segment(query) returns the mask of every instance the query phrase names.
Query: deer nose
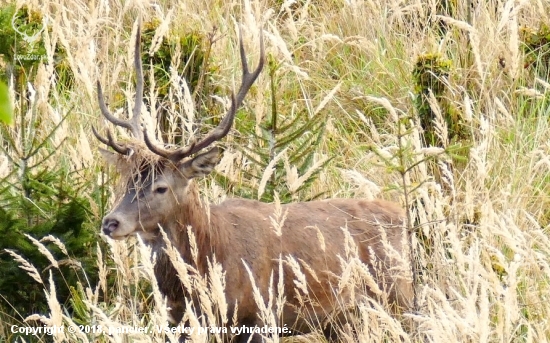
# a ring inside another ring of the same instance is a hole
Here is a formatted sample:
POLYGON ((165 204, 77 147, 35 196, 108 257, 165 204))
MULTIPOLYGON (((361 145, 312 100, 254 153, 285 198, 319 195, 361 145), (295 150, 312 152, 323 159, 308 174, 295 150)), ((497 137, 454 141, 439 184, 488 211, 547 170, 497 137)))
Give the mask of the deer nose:
POLYGON ((110 235, 113 231, 117 229, 119 225, 119 221, 117 219, 111 218, 104 218, 102 227, 104 235, 110 235))

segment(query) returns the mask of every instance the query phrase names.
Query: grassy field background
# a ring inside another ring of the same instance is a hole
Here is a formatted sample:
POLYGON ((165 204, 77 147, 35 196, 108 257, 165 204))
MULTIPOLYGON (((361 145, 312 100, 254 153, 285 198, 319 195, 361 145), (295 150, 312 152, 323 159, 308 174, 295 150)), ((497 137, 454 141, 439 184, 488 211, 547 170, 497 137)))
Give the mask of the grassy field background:
MULTIPOLYGON (((167 42, 192 33, 205 38, 215 30, 217 39, 210 49, 209 81, 214 97, 202 98, 201 109, 191 112, 177 69, 161 71, 170 83, 164 91, 155 91, 156 71, 146 70, 148 103, 164 100, 163 114, 185 133, 198 122, 207 127, 223 113, 233 87, 239 84, 238 38, 240 25, 250 63, 255 65, 259 55, 259 29, 264 32, 268 65, 249 94, 225 143, 225 156, 217 171, 221 177, 202 181, 202 195, 213 203, 263 186, 246 173, 271 176, 250 160, 240 147, 256 148, 248 135, 261 132, 272 119, 274 102, 282 126, 300 116, 304 121, 320 119, 324 124, 307 170, 295 171, 288 159, 292 149, 280 156, 288 171, 276 183, 288 193, 288 201, 304 200, 314 196, 383 198, 397 201, 408 209, 412 241, 410 251, 416 274, 417 307, 400 318, 393 318, 383 307, 366 299, 357 299, 357 311, 341 327, 342 342, 545 342, 550 340, 550 241, 548 236, 550 149, 549 107, 550 3, 542 0, 414 1, 157 1, 80 1, 44 0, 17 2, 47 18, 47 29, 42 32, 44 63, 35 65, 30 86, 12 90, 17 123, 3 129, 0 175, 8 186, 16 185, 22 161, 31 164, 47 157, 36 172, 62 165, 70 171, 67 183, 88 185, 79 194, 90 199, 86 225, 97 228, 97 243, 87 246, 97 278, 81 278, 68 301, 57 299, 52 271, 68 263, 78 270, 80 261, 63 252, 64 242, 51 236, 44 241, 24 239, 51 263, 47 268, 38 268, 14 245, 8 253, 45 293, 48 311, 38 313, 0 314, 0 336, 7 341, 51 341, 50 337, 15 336, 10 326, 63 325, 89 324, 110 327, 165 326, 167 309, 155 284, 148 249, 138 242, 101 241, 98 222, 114 199, 109 195, 117 176, 103 165, 90 126, 104 128, 97 102, 96 81, 100 80, 112 111, 122 117, 133 100, 132 44, 139 18, 151 28, 151 43, 143 53, 157 51, 167 42), (22 159, 31 132, 37 140, 46 142, 36 154, 22 159), (98 203, 91 190, 106 185, 105 205, 98 203), (307 173, 317 175, 309 186, 300 189, 307 173)), ((188 312, 190 322, 206 326, 223 323, 218 314, 223 302, 223 289, 196 275, 190 278, 205 302, 201 319, 188 312)), ((54 335, 54 341, 117 342, 177 341, 177 336, 165 333, 104 335, 92 332, 68 333, 54 335)), ((161 111, 151 106, 145 124, 153 131, 161 111)), ((319 332, 299 339, 310 342, 323 341, 319 332)), ((356 276, 343 275, 342 284, 361 282, 356 276)), ((202 342, 219 338, 196 335, 188 339, 202 342)), ((170 57, 176 62, 183 51, 175 47, 170 57)), ((1 195, 5 198, 19 192, 15 186, 1 195)), ((311 129, 302 135, 318 135, 321 129, 311 129)), ((272 304, 279 304, 285 300, 275 294, 272 304)), ((176 131, 163 138, 173 142, 176 131)), ((41 240, 47 233, 30 235, 41 240)))

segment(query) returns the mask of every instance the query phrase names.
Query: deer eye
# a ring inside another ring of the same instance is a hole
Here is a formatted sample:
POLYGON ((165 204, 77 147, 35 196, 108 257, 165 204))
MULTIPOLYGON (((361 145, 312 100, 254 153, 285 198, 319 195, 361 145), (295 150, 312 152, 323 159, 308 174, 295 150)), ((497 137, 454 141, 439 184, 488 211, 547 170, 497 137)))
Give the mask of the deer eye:
POLYGON ((164 194, 168 189, 167 187, 158 187, 153 191, 156 193, 160 194, 164 194))

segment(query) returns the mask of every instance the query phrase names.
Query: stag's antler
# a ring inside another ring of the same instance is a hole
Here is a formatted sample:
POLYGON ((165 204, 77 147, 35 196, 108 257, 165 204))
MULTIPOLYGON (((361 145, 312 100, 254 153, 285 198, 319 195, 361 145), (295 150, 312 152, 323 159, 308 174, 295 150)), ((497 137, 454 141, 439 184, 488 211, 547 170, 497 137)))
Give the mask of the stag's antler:
MULTIPOLYGON (((114 125, 123 127, 131 131, 132 135, 139 140, 143 140, 142 132, 140 126, 140 120, 141 108, 143 101, 143 96, 144 84, 141 57, 141 25, 138 25, 136 37, 134 59, 134 65, 136 72, 136 95, 132 117, 128 120, 123 120, 116 117, 110 113, 105 103, 101 86, 100 81, 97 82, 97 92, 100 109, 104 117, 114 125)), ((129 149, 119 144, 114 140, 110 130, 107 127, 107 140, 99 134, 93 126, 92 130, 97 139, 103 143, 111 147, 117 152, 121 154, 127 154, 129 149)))
POLYGON ((252 72, 249 71, 242 36, 242 32, 240 32, 239 46, 240 50, 240 55, 243 72, 241 84, 236 97, 233 91, 231 106, 229 110, 217 127, 201 140, 193 143, 189 146, 174 150, 168 150, 151 142, 146 131, 144 129, 144 140, 147 146, 152 152, 165 158, 169 159, 175 163, 205 148, 214 142, 219 140, 227 135, 233 123, 236 112, 241 105, 248 91, 259 75, 264 65, 265 55, 263 37, 263 33, 260 31, 260 60, 256 69, 252 72))
MULTIPOLYGON (((151 142, 146 130, 141 131, 140 124, 140 120, 141 108, 143 100, 143 75, 140 50, 140 36, 141 38, 140 26, 138 26, 138 31, 136 37, 134 64, 136 72, 136 97, 132 117, 128 120, 122 120, 112 115, 105 104, 100 81, 97 82, 98 94, 98 99, 101 111, 104 117, 109 121, 117 126, 123 127, 131 131, 133 136, 139 140, 143 140, 149 149, 154 153, 165 158, 169 159, 175 163, 205 148, 214 142, 221 139, 227 135, 233 123, 236 112, 241 105, 248 91, 259 75, 264 65, 265 55, 263 37, 263 33, 260 31, 260 60, 256 69, 252 72, 249 71, 241 33, 239 42, 240 54, 243 72, 241 85, 236 96, 232 92, 232 101, 230 109, 218 126, 199 142, 194 142, 189 146, 174 150, 168 150, 151 142)), ((117 152, 121 154, 127 154, 130 149, 119 144, 114 140, 110 130, 107 128, 107 138, 101 137, 93 126, 92 128, 93 132, 97 139, 103 143, 111 147, 117 152)))

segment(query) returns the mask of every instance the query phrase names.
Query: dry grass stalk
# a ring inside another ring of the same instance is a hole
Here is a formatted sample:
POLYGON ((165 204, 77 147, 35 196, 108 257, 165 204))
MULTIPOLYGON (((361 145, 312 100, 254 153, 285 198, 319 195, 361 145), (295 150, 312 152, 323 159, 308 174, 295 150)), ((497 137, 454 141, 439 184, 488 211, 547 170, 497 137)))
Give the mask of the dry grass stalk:
POLYGON ((5 249, 6 252, 13 257, 14 260, 18 263, 19 263, 19 267, 23 270, 25 270, 29 276, 33 278, 37 283, 43 284, 43 282, 39 272, 38 271, 31 263, 26 260, 21 256, 13 251, 9 249, 5 249))
POLYGON ((274 196, 275 211, 273 215, 274 216, 270 216, 270 221, 273 227, 273 230, 278 237, 282 237, 282 229, 284 225, 288 212, 288 210, 283 211, 278 193, 276 192, 275 191, 274 196))
POLYGON ((275 166, 280 159, 285 155, 288 148, 289 147, 287 147, 277 154, 270 162, 265 169, 265 170, 260 181, 258 188, 258 197, 256 198, 260 199, 263 194, 265 190, 265 188, 269 179, 272 175, 275 170, 275 166))

